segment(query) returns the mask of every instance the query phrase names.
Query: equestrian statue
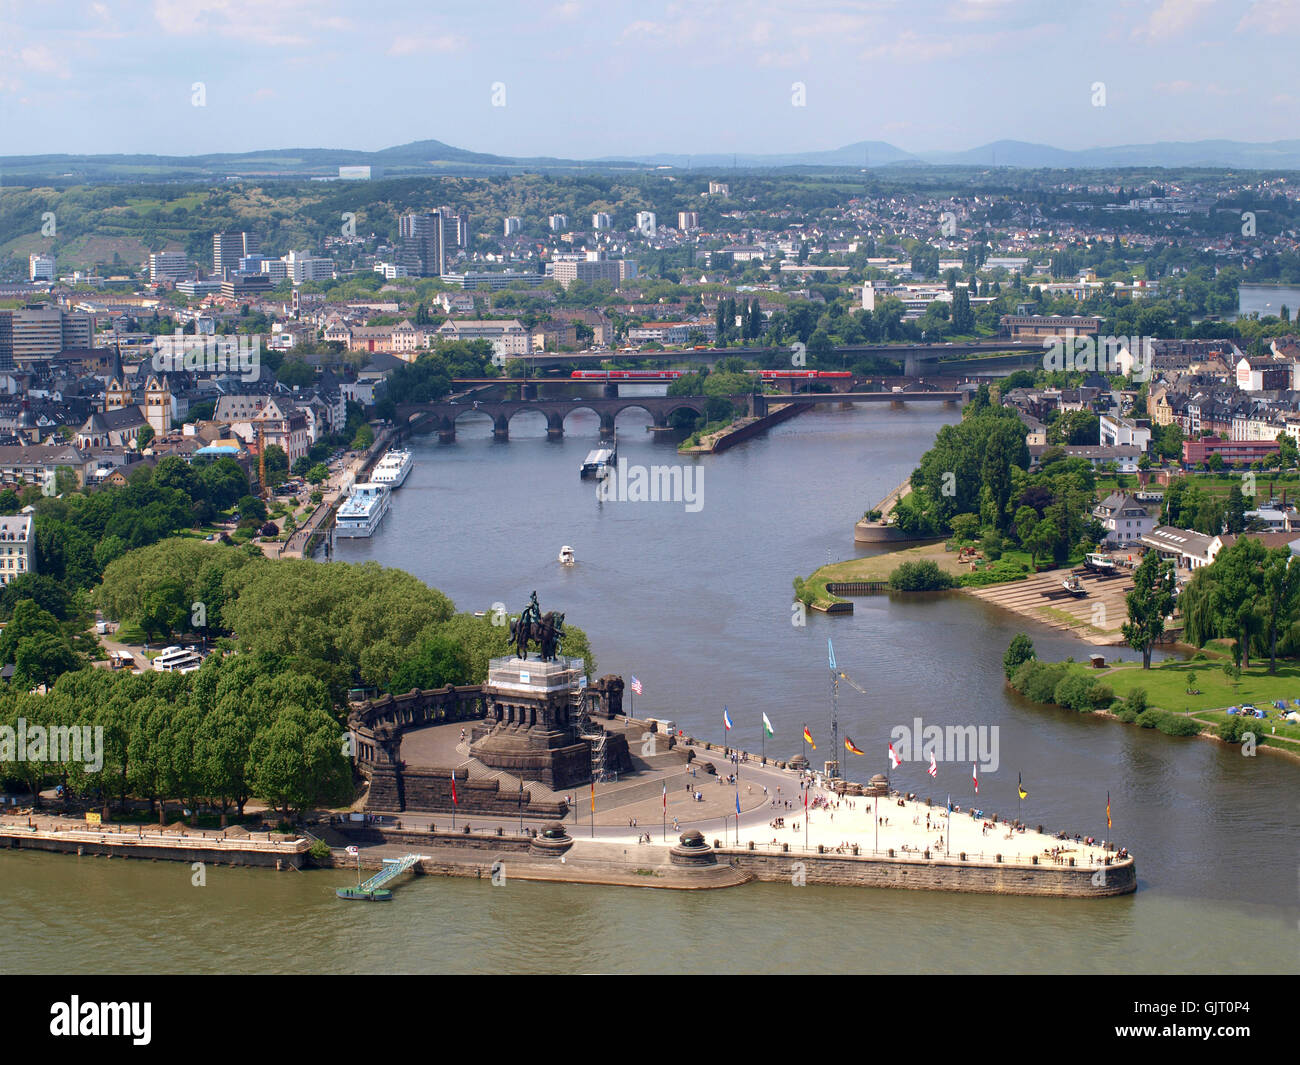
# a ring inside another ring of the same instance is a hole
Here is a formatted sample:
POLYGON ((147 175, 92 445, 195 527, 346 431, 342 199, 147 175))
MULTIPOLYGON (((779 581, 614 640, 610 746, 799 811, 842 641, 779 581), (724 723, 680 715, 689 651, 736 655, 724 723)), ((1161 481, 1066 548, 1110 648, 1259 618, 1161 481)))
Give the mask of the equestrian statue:
POLYGON ((552 611, 543 615, 538 604, 537 593, 533 591, 528 605, 518 619, 510 621, 510 639, 519 658, 526 659, 530 643, 536 643, 543 661, 556 661, 561 649, 561 641, 564 635, 563 628, 564 614, 552 611))

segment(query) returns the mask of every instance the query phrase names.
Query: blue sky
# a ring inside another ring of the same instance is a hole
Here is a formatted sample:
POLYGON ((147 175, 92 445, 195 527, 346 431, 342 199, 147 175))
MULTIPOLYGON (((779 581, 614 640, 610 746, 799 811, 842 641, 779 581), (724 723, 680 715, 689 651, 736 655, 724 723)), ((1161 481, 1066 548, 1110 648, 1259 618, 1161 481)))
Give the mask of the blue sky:
POLYGON ((908 151, 960 150, 1005 137, 1073 148, 1167 140, 1232 139, 1253 141, 1300 138, 1294 58, 1300 33, 1300 0, 774 0, 622 3, 618 0, 479 0, 450 4, 397 0, 0 0, 0 154, 135 152, 186 154, 277 147, 349 147, 371 150, 429 137, 475 151, 584 158, 662 152, 775 152, 828 149, 861 140, 886 140, 908 151), (203 82, 205 106, 192 106, 195 82, 203 82), (1093 106, 1097 82, 1105 86, 1105 106, 1093 106), (492 105, 495 84, 504 85, 504 106, 492 105))

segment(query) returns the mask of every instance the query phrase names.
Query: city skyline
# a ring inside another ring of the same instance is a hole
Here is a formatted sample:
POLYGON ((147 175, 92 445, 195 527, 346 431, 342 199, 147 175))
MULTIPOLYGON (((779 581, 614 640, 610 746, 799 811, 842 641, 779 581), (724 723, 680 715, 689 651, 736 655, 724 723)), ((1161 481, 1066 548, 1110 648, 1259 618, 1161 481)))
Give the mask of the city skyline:
POLYGON ((577 0, 532 7, 512 2, 489 3, 471 11, 432 15, 413 3, 395 3, 376 15, 341 0, 261 6, 246 0, 158 0, 148 3, 78 2, 38 8, 0 1, 1 115, 6 133, 0 155, 138 153, 178 155, 310 147, 374 150, 424 139, 497 155, 593 159, 668 154, 822 152, 860 141, 886 141, 909 153, 966 150, 1005 138, 1067 149, 1220 138, 1257 143, 1288 139, 1297 101, 1285 75, 1287 54, 1300 32, 1300 9, 1281 0, 1170 0, 1108 4, 1101 10, 1066 9, 1042 0, 936 0, 906 5, 889 0, 803 3, 596 5, 577 0), (1250 69, 1250 85, 1234 71, 1250 69))

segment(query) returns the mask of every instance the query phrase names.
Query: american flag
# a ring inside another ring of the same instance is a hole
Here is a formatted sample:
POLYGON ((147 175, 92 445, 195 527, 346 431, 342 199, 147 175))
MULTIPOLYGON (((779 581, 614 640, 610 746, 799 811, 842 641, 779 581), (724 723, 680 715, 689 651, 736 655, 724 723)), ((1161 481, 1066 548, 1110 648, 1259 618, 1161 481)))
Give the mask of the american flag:
POLYGON ((637 694, 643 694, 643 688, 641 683, 635 676, 631 676, 631 690, 637 694))

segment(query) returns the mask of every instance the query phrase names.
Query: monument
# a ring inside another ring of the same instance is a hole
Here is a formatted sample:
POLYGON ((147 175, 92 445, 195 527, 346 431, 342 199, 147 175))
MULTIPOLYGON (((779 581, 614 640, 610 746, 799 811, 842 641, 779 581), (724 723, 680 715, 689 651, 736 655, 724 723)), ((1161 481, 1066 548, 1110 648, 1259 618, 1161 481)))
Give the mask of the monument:
POLYGON ((538 780, 554 791, 589 782, 596 771, 627 771, 631 766, 625 738, 608 735, 585 719, 582 696, 585 661, 562 656, 563 615, 552 612, 542 614, 534 591, 529 605, 509 630, 516 655, 490 660, 487 682, 482 690, 487 715, 471 727, 470 754, 484 765, 529 780, 538 780), (539 646, 536 652, 529 651, 533 642, 539 646))

